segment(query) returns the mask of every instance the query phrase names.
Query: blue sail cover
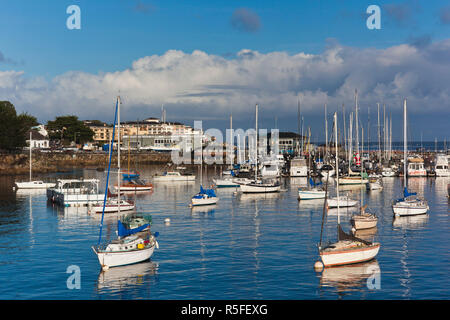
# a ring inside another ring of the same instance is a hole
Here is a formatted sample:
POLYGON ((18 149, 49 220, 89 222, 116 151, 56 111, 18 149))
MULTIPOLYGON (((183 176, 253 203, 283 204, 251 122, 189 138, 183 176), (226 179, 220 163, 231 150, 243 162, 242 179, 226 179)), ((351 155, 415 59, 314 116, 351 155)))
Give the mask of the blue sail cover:
POLYGON ((313 187, 317 186, 322 185, 322 182, 320 181, 316 183, 312 178, 309 178, 309 182, 312 187, 313 187))
POLYGON ((230 172, 233 177, 235 177, 235 174, 233 170, 230 171, 230 172))
POLYGON ((118 235, 119 237, 123 237, 131 235, 135 233, 140 232, 144 230, 149 227, 149 224, 145 224, 137 228, 132 229, 128 229, 124 226, 120 220, 118 220, 118 235))
POLYGON ((406 198, 413 195, 415 195, 418 193, 409 193, 407 189, 407 187, 405 187, 404 190, 404 198, 406 198))
POLYGON ((202 198, 204 194, 208 195, 210 197, 216 197, 216 195, 214 189, 206 189, 205 191, 201 185, 200 188, 200 192, 193 197, 193 198, 198 199, 202 198))
POLYGON ((139 178, 139 174, 137 173, 123 173, 122 176, 123 174, 123 179, 131 182, 131 180, 139 178))

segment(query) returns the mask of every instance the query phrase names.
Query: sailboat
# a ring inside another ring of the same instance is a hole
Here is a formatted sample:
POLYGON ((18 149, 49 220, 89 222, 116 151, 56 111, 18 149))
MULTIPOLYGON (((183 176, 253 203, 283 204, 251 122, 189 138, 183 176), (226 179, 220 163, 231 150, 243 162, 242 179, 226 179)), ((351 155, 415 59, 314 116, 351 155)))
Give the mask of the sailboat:
MULTIPOLYGON (((404 174, 404 197, 397 200, 395 202, 392 206, 395 216, 408 216, 413 215, 426 214, 429 209, 427 201, 416 196, 416 193, 409 193, 407 186, 407 174, 404 174)), ((406 99, 404 99, 404 172, 407 173, 407 110, 406 99)))
MULTIPOLYGON (((338 180, 341 185, 357 185, 366 184, 369 182, 367 178, 367 174, 363 174, 362 169, 360 173, 354 172, 351 170, 351 166, 352 136, 352 129, 353 113, 350 116, 350 127, 349 142, 350 148, 349 155, 349 159, 348 175, 342 177, 338 180), (364 177, 362 180, 360 176, 364 177)), ((359 135, 358 104, 358 97, 356 89, 355 92, 355 116, 356 138, 356 157, 358 160, 360 156, 359 151, 359 135)), ((364 166, 361 162, 361 168, 364 166)))
POLYGON ((203 189, 202 185, 203 179, 202 175, 203 169, 203 148, 201 145, 201 155, 200 159, 201 163, 200 168, 200 192, 193 196, 191 200, 191 206, 212 205, 216 204, 219 200, 219 199, 215 193, 214 189, 203 189))
POLYGON ((323 183, 321 182, 317 183, 311 178, 309 178, 309 183, 310 187, 308 188, 298 188, 298 199, 300 200, 304 200, 321 199, 325 198, 325 190, 321 187, 319 186, 323 183))
POLYGON ((240 188, 243 193, 265 193, 278 192, 282 189, 278 179, 260 180, 258 178, 258 105, 257 103, 255 108, 256 118, 256 146, 255 169, 255 179, 249 182, 240 183, 240 188))
POLYGON ((19 189, 44 189, 51 188, 55 187, 56 183, 46 183, 42 181, 38 180, 32 181, 32 130, 30 130, 29 151, 29 181, 25 182, 15 182, 16 187, 19 189))
MULTIPOLYGON (((363 205, 364 193, 362 188, 361 190, 361 207, 359 215, 352 215, 350 221, 352 225, 352 231, 354 232, 358 230, 372 228, 376 227, 378 219, 376 215, 366 211, 368 205, 363 205)), ((364 166, 361 166, 361 180, 362 178, 362 174, 364 170, 364 166)), ((364 132, 362 128, 362 141, 364 142, 364 132)), ((362 146, 362 154, 364 151, 364 144, 362 146)))
MULTIPOLYGON (((337 196, 338 200, 337 215, 337 233, 338 241, 334 243, 322 246, 322 230, 321 232, 321 236, 318 248, 321 262, 316 263, 316 267, 321 266, 328 267, 351 264, 372 260, 377 255, 380 248, 380 244, 367 241, 346 233, 342 229, 340 223, 339 189, 339 183, 337 183, 337 196)), ((337 115, 335 112, 334 117, 335 136, 336 140, 335 146, 336 148, 336 163, 338 163, 338 153, 337 122, 337 115)), ((322 220, 322 229, 325 212, 325 207, 324 210, 322 220)), ((338 174, 335 179, 339 179, 338 174)))
MULTIPOLYGON (((101 239, 104 215, 107 201, 107 193, 108 189, 106 187, 103 205, 103 209, 100 226, 99 238, 97 246, 92 246, 93 251, 97 256, 99 262, 103 270, 107 270, 111 267, 115 267, 132 264, 148 260, 152 255, 155 248, 159 248, 159 244, 156 240, 156 233, 154 236, 150 230, 150 224, 145 224, 133 229, 128 228, 118 219, 117 228, 118 238, 110 242, 105 245, 101 245, 101 239)), ((119 113, 118 127, 120 131, 120 114, 119 110, 120 102, 120 97, 117 97, 116 110, 113 131, 113 138, 111 144, 111 148, 113 145, 116 119, 119 113)), ((111 163, 112 153, 111 151, 109 162, 106 185, 108 186, 111 163)), ((118 160, 120 164, 120 147, 118 149, 118 160)), ((118 209, 118 215, 120 215, 121 207, 119 204, 118 209)), ((120 204, 120 190, 119 188, 118 201, 120 204)), ((119 134, 118 145, 120 146, 120 136, 119 134)), ((120 168, 117 173, 120 175, 120 168)))
MULTIPOLYGON (((123 178, 123 182, 114 186, 115 190, 130 191, 149 191, 153 189, 153 185, 141 179, 139 173, 130 171, 130 155, 129 140, 128 142, 128 171, 122 174, 123 178)), ((120 133, 120 127, 119 130, 120 133)), ((117 180, 120 181, 120 179, 117 180)))

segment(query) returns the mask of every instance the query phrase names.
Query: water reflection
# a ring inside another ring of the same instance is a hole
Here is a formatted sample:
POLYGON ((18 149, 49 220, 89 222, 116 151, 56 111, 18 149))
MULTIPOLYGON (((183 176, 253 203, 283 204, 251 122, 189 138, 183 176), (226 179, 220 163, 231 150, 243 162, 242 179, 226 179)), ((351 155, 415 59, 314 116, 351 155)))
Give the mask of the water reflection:
POLYGON ((393 222, 393 227, 396 228, 413 230, 422 229, 426 226, 427 222, 428 222, 429 216, 428 214, 420 214, 422 215, 410 216, 406 216, 394 217, 393 222))
POLYGON ((191 209, 191 213, 193 217, 203 216, 207 215, 209 216, 213 215, 216 209, 217 209, 217 205, 215 204, 211 205, 199 206, 192 206, 191 209))
POLYGON ((148 286, 150 282, 148 278, 153 277, 157 274, 158 267, 159 267, 158 263, 151 261, 125 266, 111 268, 105 271, 101 271, 98 277, 97 286, 99 293, 106 291, 122 291, 137 286, 141 286, 143 285, 148 286))
POLYGON ((368 262, 336 267, 326 268, 322 271, 320 279, 320 287, 333 287, 340 293, 345 293, 353 290, 372 289, 376 288, 377 282, 381 276, 381 270, 377 260, 376 259, 368 262))

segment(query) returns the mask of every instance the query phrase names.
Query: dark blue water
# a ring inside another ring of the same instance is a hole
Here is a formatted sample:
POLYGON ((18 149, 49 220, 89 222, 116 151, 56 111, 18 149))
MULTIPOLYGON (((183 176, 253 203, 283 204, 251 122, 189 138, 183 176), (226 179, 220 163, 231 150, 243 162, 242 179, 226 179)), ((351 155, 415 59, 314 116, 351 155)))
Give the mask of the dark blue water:
MULTIPOLYGON (((445 178, 410 178, 409 189, 424 195, 430 204, 429 214, 413 218, 393 219, 391 201, 401 195, 402 182, 400 178, 385 178, 383 192, 363 192, 364 200, 380 216, 376 233, 361 235, 381 242, 381 249, 375 261, 355 266, 327 269, 322 273, 315 273, 313 266, 318 257, 317 251, 322 215, 322 201, 298 202, 296 194, 297 187, 306 184, 306 179, 284 179, 286 191, 279 194, 263 196, 233 194, 234 190, 218 189, 219 203, 215 208, 188 208, 190 198, 198 189, 198 184, 155 184, 154 192, 137 198, 138 210, 153 215, 152 230, 160 233, 158 239, 160 247, 152 256, 151 261, 101 272, 98 261, 90 246, 97 244, 99 232, 99 219, 88 216, 86 208, 60 208, 47 204, 45 192, 11 191, 15 177, 0 177, 0 299, 341 299, 449 299, 450 249, 450 224, 447 185, 450 181, 445 178), (67 280, 71 274, 65 272, 73 264, 80 268, 81 289, 68 289, 67 280), (170 226, 164 223, 165 218, 171 218, 170 226)), ((336 212, 330 211, 325 226, 325 240, 336 240, 336 212)), ((115 218, 105 220, 103 237, 115 237, 115 218)), ((105 174, 94 170, 83 170, 72 175, 103 178, 105 174)), ((349 212, 345 211, 341 215, 344 229, 349 230, 349 212)), ((346 191, 358 200, 362 192, 357 187, 346 191)), ((149 176, 154 168, 142 168, 143 176, 149 176)), ((205 180, 212 178, 212 172, 205 180)))

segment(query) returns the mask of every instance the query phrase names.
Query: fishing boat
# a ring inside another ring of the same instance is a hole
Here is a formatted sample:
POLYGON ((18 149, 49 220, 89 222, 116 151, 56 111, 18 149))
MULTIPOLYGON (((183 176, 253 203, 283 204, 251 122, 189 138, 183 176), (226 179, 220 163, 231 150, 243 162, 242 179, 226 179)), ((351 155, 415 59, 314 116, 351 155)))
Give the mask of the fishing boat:
POLYGON ((161 175, 156 175, 153 177, 153 181, 156 182, 179 181, 195 181, 196 177, 195 175, 189 174, 181 174, 180 172, 176 171, 167 171, 169 172, 165 172, 161 175))
POLYGON ((290 164, 289 175, 292 177, 307 177, 308 175, 308 168, 305 157, 303 156, 299 156, 291 159, 290 164))
POLYGON ((446 155, 444 154, 437 154, 436 157, 436 161, 435 170, 436 176, 442 177, 446 177, 450 176, 450 172, 448 163, 448 159, 446 155))
MULTIPOLYGON (((395 216, 405 216, 425 214, 428 212, 429 208, 427 201, 416 196, 416 193, 409 193, 407 186, 408 175, 404 175, 404 188, 403 197, 395 201, 392 206, 395 216)), ((404 172, 407 172, 407 110, 406 99, 404 99, 404 172)))
POLYGON ((32 181, 32 130, 30 130, 29 151, 29 181, 19 182, 15 182, 15 184, 16 188, 21 189, 45 189, 55 187, 56 183, 47 183, 40 180, 38 180, 32 181))
MULTIPOLYGON (((148 260, 152 256, 154 249, 159 247, 156 236, 151 233, 150 228, 150 222, 133 229, 127 228, 118 218, 117 229, 118 238, 106 244, 101 245, 101 240, 103 221, 107 199, 107 190, 105 190, 102 215, 100 226, 99 239, 97 245, 91 248, 97 256, 99 262, 103 270, 107 270, 111 267, 115 267, 128 265, 148 260)), ((116 106, 116 115, 114 120, 112 146, 114 139, 116 119, 119 113, 118 124, 118 128, 120 128, 120 98, 118 96, 116 106)), ((106 185, 108 186, 111 163, 111 156, 110 154, 106 185)), ((118 158, 120 164, 120 148, 118 148, 118 158)), ((118 217, 120 214, 121 206, 118 204, 118 217)), ((120 203, 120 188, 117 201, 120 203)), ((118 143, 120 146, 120 133, 118 143)))
MULTIPOLYGON (((339 215, 340 206, 338 205, 337 226, 338 227, 337 242, 322 246, 322 230, 321 232, 321 236, 318 248, 321 261, 316 263, 315 267, 330 267, 358 263, 372 260, 378 254, 380 247, 380 243, 373 243, 356 237, 343 231, 340 224, 340 213, 339 215)), ((337 114, 334 113, 336 145, 336 163, 338 163, 337 132, 337 114)), ((339 193, 339 183, 337 183, 337 192, 338 204, 340 200, 339 193)), ((322 221, 324 220, 326 211, 324 209, 323 214, 322 221)), ((340 179, 337 174, 337 179, 340 179)))
POLYGON ((408 158, 408 162, 407 175, 411 177, 425 177, 427 176, 427 172, 424 166, 424 161, 422 158, 418 157, 411 157, 413 158, 408 158))
POLYGON ((322 183, 323 182, 320 182, 316 183, 311 177, 309 180, 309 188, 298 188, 298 199, 300 200, 304 200, 321 199, 325 198, 325 190, 321 187, 322 183))

